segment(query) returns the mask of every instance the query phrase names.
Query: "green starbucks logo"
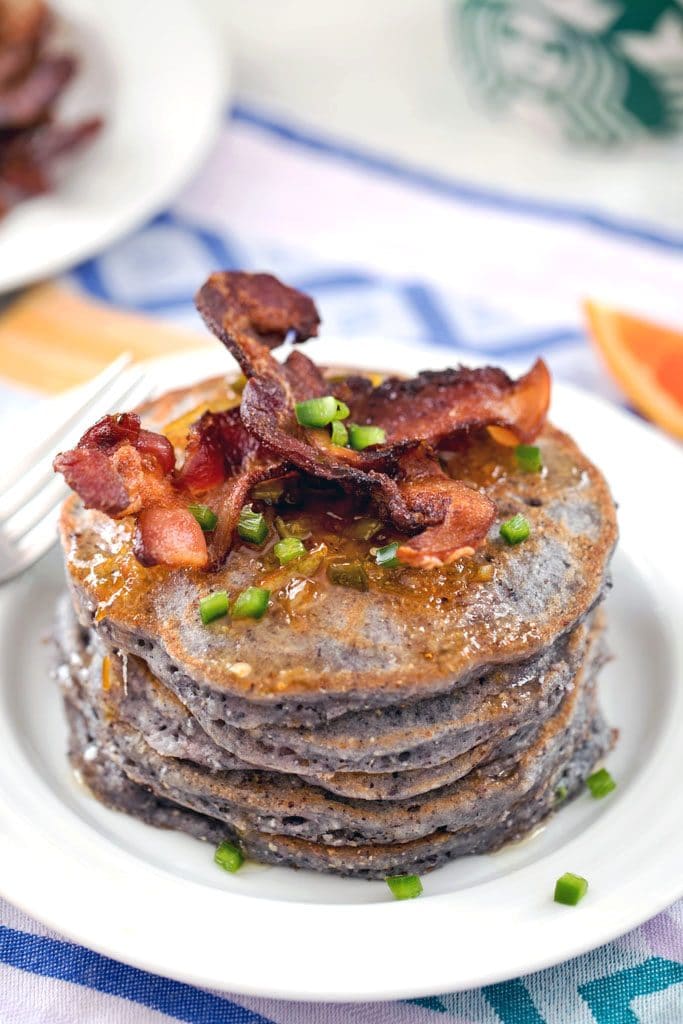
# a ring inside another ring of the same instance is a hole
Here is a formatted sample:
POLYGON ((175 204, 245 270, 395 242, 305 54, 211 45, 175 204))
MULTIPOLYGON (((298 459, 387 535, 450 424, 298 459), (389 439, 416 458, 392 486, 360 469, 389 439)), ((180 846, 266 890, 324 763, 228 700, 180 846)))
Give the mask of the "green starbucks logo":
POLYGON ((516 113, 576 142, 615 143, 646 134, 663 135, 683 130, 683 0, 462 0, 457 7, 463 59, 472 83, 490 106, 501 112, 516 113))

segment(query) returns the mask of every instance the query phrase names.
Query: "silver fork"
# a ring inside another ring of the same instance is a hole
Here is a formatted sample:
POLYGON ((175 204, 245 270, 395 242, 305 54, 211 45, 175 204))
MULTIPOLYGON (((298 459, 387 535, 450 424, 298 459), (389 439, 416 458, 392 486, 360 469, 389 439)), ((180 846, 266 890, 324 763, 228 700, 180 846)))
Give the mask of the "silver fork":
POLYGON ((85 430, 103 414, 134 406, 150 393, 143 369, 129 368, 131 359, 123 354, 91 381, 83 391, 83 404, 14 466, 10 478, 3 482, 0 494, 0 585, 28 568, 56 542, 56 527, 60 506, 68 489, 62 479, 53 472, 52 463, 55 455, 74 446, 85 430))

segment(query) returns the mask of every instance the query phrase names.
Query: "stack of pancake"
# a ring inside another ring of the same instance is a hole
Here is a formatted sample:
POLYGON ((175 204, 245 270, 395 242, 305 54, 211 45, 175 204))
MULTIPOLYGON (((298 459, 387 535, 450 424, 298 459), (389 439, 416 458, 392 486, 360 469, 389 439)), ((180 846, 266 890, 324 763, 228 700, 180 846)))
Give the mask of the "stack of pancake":
MULTIPOLYGON (((58 614, 59 675, 70 726, 70 759, 87 785, 103 803, 158 826, 179 829, 215 843, 229 838, 254 860, 370 878, 425 871, 461 855, 489 851, 520 837, 576 793, 615 740, 598 707, 597 675, 606 658, 600 602, 608 586, 608 565, 616 538, 614 506, 604 479, 569 438, 548 424, 538 439, 543 472, 523 472, 512 453, 483 434, 472 435, 451 458, 452 474, 484 490, 495 502, 500 516, 477 555, 443 568, 375 570, 368 540, 369 587, 365 590, 329 583, 324 568, 265 572, 270 539, 262 550, 239 543, 222 567, 210 573, 210 590, 225 589, 231 596, 251 585, 271 586, 271 606, 264 619, 201 623, 197 605, 208 589, 206 573, 141 567, 132 554, 131 527, 69 498, 63 511, 62 531, 70 593, 58 614), (499 534, 500 523, 520 511, 531 524, 529 539, 508 546, 499 534)), ((154 402, 143 410, 147 426, 157 429, 202 399, 201 389, 154 402)), ((337 558, 346 554, 346 526, 330 491, 326 550, 337 558)), ((257 503, 272 524, 279 509, 257 503)), ((217 385, 207 381, 205 399, 217 385)))

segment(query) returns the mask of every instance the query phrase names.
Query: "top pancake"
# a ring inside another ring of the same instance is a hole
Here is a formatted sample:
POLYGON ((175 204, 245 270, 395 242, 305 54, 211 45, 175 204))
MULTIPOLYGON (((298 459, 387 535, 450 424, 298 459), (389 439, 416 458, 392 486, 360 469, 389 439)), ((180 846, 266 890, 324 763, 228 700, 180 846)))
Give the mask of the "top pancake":
MULTIPOLYGON (((470 437, 459 452, 448 456, 452 474, 483 489, 497 504, 500 516, 478 554, 442 569, 377 568, 368 550, 398 536, 386 529, 366 543, 346 534, 350 514, 347 499, 330 495, 309 498, 297 515, 308 514, 312 532, 308 547, 326 544, 325 558, 305 576, 295 562, 284 569, 273 569, 274 529, 262 550, 239 542, 230 553, 224 566, 214 572, 140 567, 132 553, 131 524, 83 508, 76 495, 65 502, 61 526, 68 575, 80 618, 118 646, 146 658, 162 680, 182 674, 203 692, 264 709, 331 708, 331 715, 350 707, 389 703, 444 691, 492 665, 526 660, 547 648, 584 617, 601 596, 616 535, 615 507, 604 479, 569 437, 548 424, 536 442, 543 454, 543 473, 522 473, 512 451, 481 435, 470 437), (270 587, 272 595, 269 611, 261 621, 221 619, 205 627, 197 614, 200 597, 223 588, 232 597, 249 585, 270 587), (331 584, 324 573, 327 559, 364 558, 371 584, 366 592, 331 584), (524 543, 510 547, 498 536, 500 522, 521 511, 531 524, 531 535, 524 543)), ((214 381, 166 396, 142 409, 148 427, 165 427, 173 442, 179 427, 166 425, 191 409, 188 424, 205 409, 235 404, 235 394, 224 380, 214 381)))

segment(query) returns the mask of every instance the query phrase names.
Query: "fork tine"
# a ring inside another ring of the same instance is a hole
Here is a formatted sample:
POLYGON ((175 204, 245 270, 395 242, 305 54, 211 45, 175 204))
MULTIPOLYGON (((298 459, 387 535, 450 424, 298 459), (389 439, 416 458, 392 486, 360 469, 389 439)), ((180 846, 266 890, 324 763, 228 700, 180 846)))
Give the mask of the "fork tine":
POLYGON ((16 543, 44 518, 56 504, 62 501, 66 495, 67 488, 63 480, 55 475, 45 486, 40 488, 32 498, 17 511, 0 524, 0 529, 5 538, 12 543, 16 543))
POLYGON ((139 372, 134 379, 117 379, 111 383, 105 392, 101 394, 98 401, 90 404, 86 415, 81 415, 61 438, 53 439, 54 447, 31 467, 27 473, 0 496, 0 521, 5 521, 22 509, 52 477, 52 460, 57 451, 67 449, 78 440, 84 429, 91 424, 93 419, 115 408, 128 400, 131 395, 137 396, 145 374, 139 372))
POLYGON ((0 583, 6 582, 18 575, 33 563, 53 545, 57 538, 56 530, 62 499, 61 496, 52 506, 44 517, 16 543, 8 544, 0 533, 0 553, 10 556, 0 560, 0 583))
POLYGON ((14 466, 12 476, 10 480, 5 481, 7 487, 11 486, 20 477, 46 452, 51 450, 59 444, 61 439, 70 429, 74 428, 85 419, 89 411, 101 396, 105 395, 112 384, 121 377, 125 369, 130 365, 131 356, 125 353, 106 366, 103 370, 83 387, 83 404, 76 410, 54 431, 41 440, 38 445, 29 452, 23 462, 14 466))
MULTIPOLYGON (((53 474, 50 466, 50 478, 23 504, 13 513, 0 523, 0 528, 7 539, 15 542, 37 525, 44 516, 48 514, 55 504, 61 502, 66 495, 68 489, 61 478, 53 474)), ((149 389, 146 375, 142 374, 139 380, 132 385, 126 399, 132 406, 145 395, 149 393, 149 389)))
POLYGON ((126 397, 126 400, 129 410, 133 410, 142 402, 149 397, 152 390, 148 371, 140 368, 139 373, 129 392, 126 397))

